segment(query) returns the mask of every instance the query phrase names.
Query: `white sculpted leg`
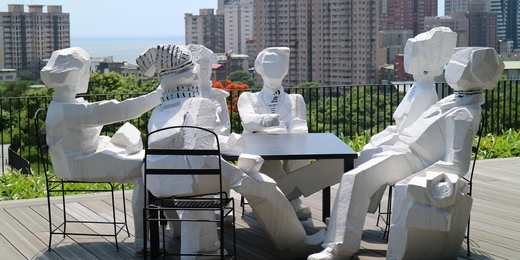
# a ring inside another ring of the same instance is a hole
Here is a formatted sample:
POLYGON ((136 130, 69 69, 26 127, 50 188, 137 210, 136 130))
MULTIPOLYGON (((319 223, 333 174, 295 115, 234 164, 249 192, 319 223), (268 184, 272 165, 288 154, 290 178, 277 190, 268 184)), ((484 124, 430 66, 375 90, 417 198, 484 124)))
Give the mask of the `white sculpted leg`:
POLYGON ((307 259, 344 259, 358 251, 362 235, 366 214, 370 201, 371 196, 384 184, 392 184, 417 171, 416 167, 421 164, 412 158, 408 158, 406 154, 388 154, 388 155, 374 158, 368 162, 344 174, 341 180, 339 188, 336 197, 325 241, 323 245, 326 249, 318 254, 312 255, 307 259), (326 257, 328 254, 331 258, 314 258, 317 257, 326 257))

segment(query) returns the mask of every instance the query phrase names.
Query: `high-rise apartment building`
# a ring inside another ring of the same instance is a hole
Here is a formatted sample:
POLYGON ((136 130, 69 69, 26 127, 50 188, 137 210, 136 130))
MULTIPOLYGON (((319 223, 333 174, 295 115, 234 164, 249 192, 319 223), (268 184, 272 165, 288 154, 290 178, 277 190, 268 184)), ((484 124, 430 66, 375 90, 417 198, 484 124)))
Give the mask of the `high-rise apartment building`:
POLYGON ((425 32, 433 28, 441 26, 448 27, 454 32, 457 33, 457 40, 456 47, 469 47, 469 20, 466 16, 466 12, 453 12, 446 16, 428 17, 425 18, 425 32))
POLYGON ((70 24, 69 13, 63 13, 61 5, 47 5, 47 13, 42 12, 44 5, 28 5, 28 12, 25 12, 23 4, 8 4, 8 12, 0 12, 0 69, 15 69, 19 71, 30 71, 37 77, 42 67, 43 67, 42 60, 50 58, 52 52, 56 50, 70 47, 70 24))
POLYGON ((191 13, 185 13, 185 44, 198 44, 203 45, 216 53, 226 53, 224 41, 224 14, 215 14, 214 9, 207 8, 199 10, 199 15, 194 15, 191 13))
POLYGON ((485 6, 485 11, 488 12, 490 11, 491 2, 494 0, 444 0, 444 14, 447 15, 450 13, 457 12, 468 12, 468 2, 484 2, 485 6))
POLYGON ((304 82, 313 81, 326 86, 376 83, 378 72, 377 67, 378 7, 377 1, 337 0, 289 0, 285 1, 255 0, 255 41, 257 53, 267 47, 284 46, 291 48, 289 73, 284 80, 284 86, 291 87, 304 82))
POLYGON ((469 19, 469 46, 487 47, 498 48, 497 27, 497 14, 495 13, 485 11, 485 2, 468 2, 468 12, 465 16, 469 19))
POLYGON ((497 35, 500 40, 509 40, 514 41, 514 49, 520 48, 520 4, 518 0, 491 0, 490 9, 491 12, 497 13, 497 35))
POLYGON ((395 31, 412 30, 414 36, 422 32, 424 27, 424 18, 426 17, 437 16, 437 0, 382 0, 378 2, 380 6, 379 12, 380 22, 380 30, 385 31, 395 31))
POLYGON ((225 48, 226 52, 232 51, 233 53, 244 54, 247 52, 246 45, 246 41, 253 40, 254 34, 254 0, 236 0, 234 1, 229 1, 224 7, 224 25, 226 29, 225 40, 225 48))

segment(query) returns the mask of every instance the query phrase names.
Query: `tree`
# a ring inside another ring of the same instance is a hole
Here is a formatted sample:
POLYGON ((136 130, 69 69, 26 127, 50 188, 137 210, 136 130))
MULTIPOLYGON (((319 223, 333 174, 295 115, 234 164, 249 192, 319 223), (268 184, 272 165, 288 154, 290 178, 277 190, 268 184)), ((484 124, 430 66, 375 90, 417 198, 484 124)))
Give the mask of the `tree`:
POLYGON ((249 86, 253 86, 255 82, 253 78, 251 76, 249 72, 244 70, 239 70, 241 71, 235 71, 229 74, 227 78, 228 79, 235 83, 239 83, 246 84, 249 86))
POLYGON ((23 70, 18 73, 18 78, 21 80, 32 81, 36 80, 36 76, 31 71, 23 70))

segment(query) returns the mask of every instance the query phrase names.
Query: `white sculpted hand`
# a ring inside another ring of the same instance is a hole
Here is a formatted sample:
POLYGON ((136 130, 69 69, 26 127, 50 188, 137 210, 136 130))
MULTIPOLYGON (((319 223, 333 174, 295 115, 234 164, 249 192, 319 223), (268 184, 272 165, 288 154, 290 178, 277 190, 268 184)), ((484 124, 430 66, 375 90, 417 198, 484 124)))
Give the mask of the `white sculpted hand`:
POLYGON ((277 114, 268 114, 263 117, 261 123, 262 127, 278 126, 280 123, 279 119, 279 115, 277 114))

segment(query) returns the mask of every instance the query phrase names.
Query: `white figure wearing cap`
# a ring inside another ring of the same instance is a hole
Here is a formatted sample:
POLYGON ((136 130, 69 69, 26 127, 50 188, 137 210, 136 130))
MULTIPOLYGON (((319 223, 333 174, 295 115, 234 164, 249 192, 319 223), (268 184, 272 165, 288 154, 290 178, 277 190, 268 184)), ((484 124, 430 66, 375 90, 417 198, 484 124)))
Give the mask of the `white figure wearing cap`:
MULTIPOLYGON (((156 48, 150 48, 137 59, 140 70, 147 71, 149 66, 154 66, 161 71, 162 66, 154 65, 153 57, 159 53, 175 53, 179 55, 175 58, 184 61, 177 63, 184 69, 167 68, 168 73, 164 74, 160 84, 164 90, 164 95, 160 106, 153 110, 148 127, 149 131, 176 125, 190 125, 213 129, 217 133, 221 126, 217 118, 215 102, 202 96, 201 83, 199 77, 199 65, 195 64, 190 51, 184 46, 160 45, 156 48), (143 62, 148 56, 152 60, 148 62, 143 62)), ((240 169, 222 160, 224 189, 231 187, 253 201, 262 201, 262 203, 251 205, 258 214, 260 221, 275 244, 280 249, 296 248, 304 249, 308 246, 315 246, 323 241, 323 232, 308 238, 294 211, 281 191, 274 186, 272 181, 249 177, 240 169)), ((182 222, 181 227, 173 225, 174 235, 181 235, 181 249, 182 253, 191 252, 211 252, 219 249, 217 230, 214 223, 182 222)), ((214 191, 218 186, 214 179, 200 179, 195 183, 191 177, 183 178, 183 176, 167 177, 163 176, 159 177, 151 176, 147 180, 148 189, 156 196, 186 195, 214 191)), ((149 146, 153 148, 174 147, 180 145, 196 145, 202 142, 198 139, 179 132, 172 132, 149 140, 149 146)), ((239 160, 240 164, 248 174, 252 161, 260 167, 262 159, 256 157, 253 161, 241 156, 239 160)), ((180 217, 193 218, 213 218, 215 213, 186 212, 180 217)), ((171 167, 179 167, 174 163, 183 163, 157 159, 148 162, 171 167)), ((216 163, 213 161, 200 162, 206 164, 210 167, 216 163)), ((230 145, 222 143, 222 135, 218 135, 221 142, 221 148, 230 145)))
MULTIPOLYGON (((442 172, 463 176, 468 172, 470 161, 472 144, 481 118, 481 106, 484 102, 484 95, 482 90, 495 88, 504 68, 504 63, 493 48, 462 48, 456 50, 446 68, 446 81, 456 92, 439 101, 426 110, 416 121, 402 132, 390 150, 380 153, 367 162, 348 172, 343 175, 336 197, 325 241, 323 245, 325 249, 321 252, 309 256, 308 260, 325 259, 348 259, 359 250, 365 217, 370 201, 371 196, 383 185, 391 185, 413 174, 421 171, 430 172, 442 172)), ((403 241, 394 241, 398 243, 403 241)))
MULTIPOLYGON (((134 190, 132 201, 134 220, 136 230, 140 230, 142 226, 143 195, 141 170, 144 153, 139 131, 132 125, 128 123, 122 126, 112 137, 100 136, 101 129, 105 125, 136 118, 158 105, 162 91, 160 87, 156 90, 146 95, 121 101, 109 100, 90 103, 80 98, 75 98, 76 94, 87 92, 90 70, 90 57, 82 48, 68 48, 54 51, 48 63, 41 71, 41 79, 48 86, 56 91, 48 108, 46 120, 47 137, 52 163, 56 176, 71 180, 118 182, 127 183, 134 183, 134 190)), ((135 232, 138 237, 141 232, 135 232)), ((142 246, 142 241, 137 246, 142 246)))
MULTIPOLYGON (((407 40, 404 51, 404 67, 406 72, 412 74, 414 78, 414 82, 411 88, 404 97, 393 114, 396 124, 388 127, 381 132, 371 137, 370 142, 365 145, 355 161, 355 167, 371 159, 374 154, 381 152, 393 145, 397 140, 398 136, 405 129, 418 119, 421 114, 432 105, 438 101, 438 96, 435 87, 435 77, 442 75, 445 66, 448 62, 456 45, 457 38, 457 34, 447 27, 437 27, 407 40)), ((378 206, 384 193, 386 184, 372 197, 368 213, 374 213, 378 206)))

